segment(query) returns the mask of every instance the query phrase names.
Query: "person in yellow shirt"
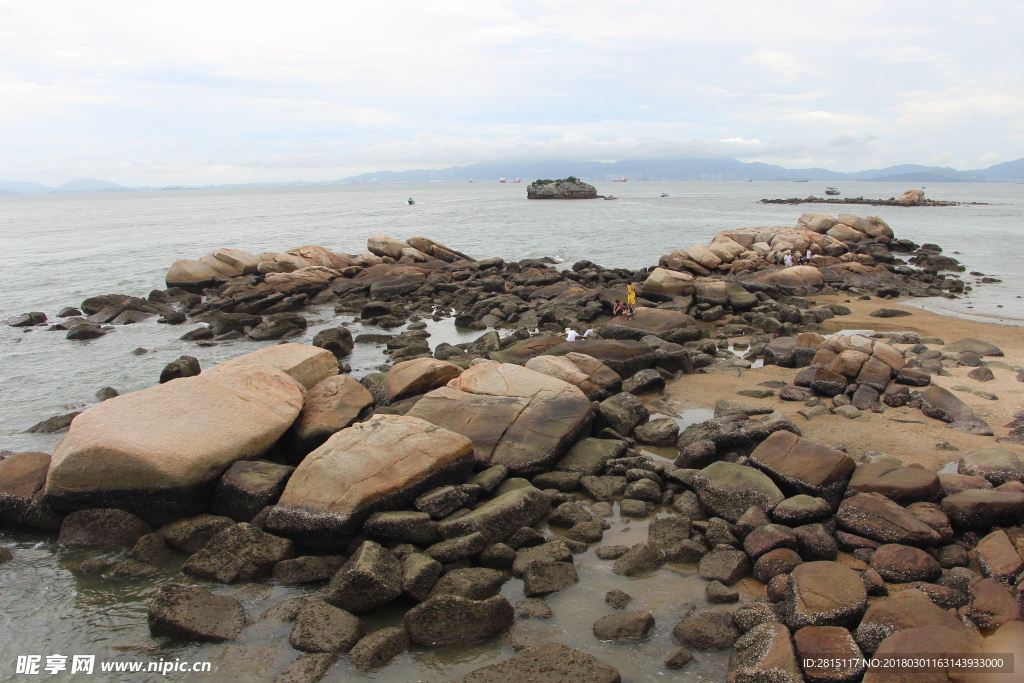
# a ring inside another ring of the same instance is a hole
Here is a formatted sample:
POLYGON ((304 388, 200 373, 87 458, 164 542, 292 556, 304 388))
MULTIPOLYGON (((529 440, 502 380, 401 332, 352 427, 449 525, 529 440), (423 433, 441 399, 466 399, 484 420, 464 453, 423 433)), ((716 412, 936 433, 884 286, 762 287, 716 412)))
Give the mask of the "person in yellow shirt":
POLYGON ((631 306, 635 306, 636 300, 636 291, 634 283, 628 283, 626 288, 627 290, 627 305, 631 306))

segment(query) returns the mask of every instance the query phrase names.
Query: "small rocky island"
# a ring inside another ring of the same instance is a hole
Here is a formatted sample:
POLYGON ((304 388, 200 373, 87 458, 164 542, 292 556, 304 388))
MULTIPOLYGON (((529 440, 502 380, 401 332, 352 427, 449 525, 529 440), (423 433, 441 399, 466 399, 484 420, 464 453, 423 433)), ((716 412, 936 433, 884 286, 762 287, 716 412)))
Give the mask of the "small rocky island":
POLYGON ((591 199, 598 198, 597 189, 593 186, 583 182, 572 176, 562 179, 553 180, 545 179, 539 179, 530 184, 527 189, 527 199, 591 199))
POLYGON ((950 206, 973 205, 983 205, 987 203, 977 202, 943 201, 926 198, 923 189, 912 189, 903 193, 899 198, 891 197, 887 199, 869 199, 862 196, 838 198, 833 197, 821 198, 812 195, 802 199, 796 197, 785 199, 763 199, 759 201, 764 204, 802 204, 806 203, 852 205, 891 206, 950 206))

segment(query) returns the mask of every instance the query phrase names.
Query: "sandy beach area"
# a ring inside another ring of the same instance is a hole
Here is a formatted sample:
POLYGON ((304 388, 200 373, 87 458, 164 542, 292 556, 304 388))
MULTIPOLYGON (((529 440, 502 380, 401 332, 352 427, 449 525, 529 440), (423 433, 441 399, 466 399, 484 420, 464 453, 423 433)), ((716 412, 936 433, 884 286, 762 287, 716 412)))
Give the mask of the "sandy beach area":
MULTIPOLYGON (((870 330, 876 332, 909 331, 918 333, 922 338, 938 338, 948 344, 968 337, 993 343, 1005 353, 1004 357, 983 359, 993 372, 995 380, 981 382, 968 378, 967 373, 974 368, 964 366, 946 367, 949 376, 933 375, 933 384, 952 391, 992 427, 996 437, 975 435, 948 428, 944 422, 924 416, 920 410, 910 407, 888 408, 882 414, 864 413, 856 420, 830 414, 807 420, 797 412, 806 406, 802 402, 781 401, 776 397, 756 399, 738 395, 736 391, 754 388, 763 382, 778 380, 791 384, 797 370, 773 365, 740 370, 740 376, 695 373, 669 383, 665 400, 677 410, 712 407, 720 399, 773 407, 795 423, 809 439, 827 444, 843 444, 850 455, 856 457, 870 451, 880 451, 900 458, 907 464, 915 463, 936 471, 970 451, 1001 446, 994 439, 1010 433, 1005 426, 1024 405, 1024 384, 1016 380, 1017 372, 1012 369, 1024 365, 1024 329, 1016 326, 978 322, 934 313, 877 298, 862 302, 845 294, 811 297, 817 304, 840 303, 850 308, 853 314, 825 320, 820 331, 825 336, 847 330, 870 330), (871 317, 869 313, 881 307, 910 311, 910 316, 890 318, 871 317), (999 397, 994 400, 975 395, 974 391, 986 392, 999 397), (953 388, 970 387, 970 392, 953 388)), ((911 345, 896 344, 902 352, 911 345)), ((941 349, 939 344, 927 344, 928 348, 941 349)), ((826 405, 831 405, 830 399, 823 399, 826 405)))

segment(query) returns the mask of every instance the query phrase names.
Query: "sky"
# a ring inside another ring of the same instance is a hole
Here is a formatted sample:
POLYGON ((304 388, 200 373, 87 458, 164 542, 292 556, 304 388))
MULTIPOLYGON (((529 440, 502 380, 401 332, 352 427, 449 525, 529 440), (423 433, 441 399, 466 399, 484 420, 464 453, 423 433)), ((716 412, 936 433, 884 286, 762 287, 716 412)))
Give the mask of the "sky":
POLYGON ((838 3, 785 0, 641 0, 458 0, 349 2, 230 0, 126 1, 0 0, 0 179, 32 181, 54 186, 79 177, 101 178, 129 186, 330 180, 369 171, 432 168, 502 160, 716 157, 849 171, 911 163, 973 169, 1024 156, 1024 2, 997 0, 968 3, 941 0, 838 3))

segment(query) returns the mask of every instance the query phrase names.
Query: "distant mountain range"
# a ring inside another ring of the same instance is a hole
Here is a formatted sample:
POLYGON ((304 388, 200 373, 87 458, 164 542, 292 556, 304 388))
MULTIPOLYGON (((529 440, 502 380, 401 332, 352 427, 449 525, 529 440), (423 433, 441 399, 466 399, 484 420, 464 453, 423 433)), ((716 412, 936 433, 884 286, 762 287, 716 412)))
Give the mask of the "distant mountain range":
POLYGON ((108 181, 89 178, 79 178, 66 183, 56 188, 48 187, 38 183, 21 181, 0 181, 0 194, 36 194, 59 193, 101 192, 118 191, 128 191, 132 189, 108 181))
MULTIPOLYGON (((527 161, 487 162, 434 170, 382 171, 362 174, 327 182, 256 183, 252 184, 207 186, 202 188, 304 185, 460 182, 493 182, 503 175, 510 181, 517 177, 527 182, 540 178, 560 178, 572 175, 598 181, 627 177, 631 180, 677 180, 872 181, 918 183, 957 182, 1024 182, 1024 158, 994 165, 984 169, 960 171, 953 168, 908 164, 848 173, 819 168, 793 169, 758 162, 748 163, 729 158, 684 158, 680 159, 634 159, 611 162, 579 161, 527 161)), ((0 195, 128 191, 160 189, 147 187, 129 188, 104 180, 80 178, 54 188, 31 182, 0 180, 0 195)))

